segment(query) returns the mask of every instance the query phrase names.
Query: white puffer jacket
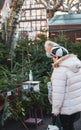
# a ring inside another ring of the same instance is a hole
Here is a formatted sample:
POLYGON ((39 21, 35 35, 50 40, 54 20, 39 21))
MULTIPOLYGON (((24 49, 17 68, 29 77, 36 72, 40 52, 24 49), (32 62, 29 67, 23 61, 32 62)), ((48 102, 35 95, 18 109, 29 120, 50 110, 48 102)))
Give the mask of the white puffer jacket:
POLYGON ((81 111, 81 61, 77 58, 78 57, 72 54, 69 54, 61 58, 54 63, 54 70, 51 77, 52 87, 53 91, 52 92, 52 114, 53 112, 56 116, 57 113, 63 114, 70 115, 77 112, 81 111))

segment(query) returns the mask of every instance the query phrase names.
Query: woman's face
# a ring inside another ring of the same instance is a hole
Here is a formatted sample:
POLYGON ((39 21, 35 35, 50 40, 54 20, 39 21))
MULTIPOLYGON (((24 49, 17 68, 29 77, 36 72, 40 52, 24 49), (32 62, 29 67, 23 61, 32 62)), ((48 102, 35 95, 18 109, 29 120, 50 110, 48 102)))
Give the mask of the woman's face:
POLYGON ((51 48, 47 46, 46 48, 45 46, 45 51, 50 54, 51 52, 51 48))

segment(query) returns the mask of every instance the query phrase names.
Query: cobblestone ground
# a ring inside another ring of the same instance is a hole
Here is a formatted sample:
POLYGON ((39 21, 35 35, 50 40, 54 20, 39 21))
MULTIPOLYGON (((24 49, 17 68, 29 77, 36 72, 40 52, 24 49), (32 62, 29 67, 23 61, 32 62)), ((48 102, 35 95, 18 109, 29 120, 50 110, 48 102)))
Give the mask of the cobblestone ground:
MULTIPOLYGON (((4 127, 0 128, 0 130, 26 130, 24 126, 19 122, 8 122, 4 127)), ((37 128, 34 126, 27 126, 28 128, 28 130, 47 130, 48 123, 49 124, 51 124, 51 117, 48 117, 44 118, 44 119, 43 123, 39 124, 37 128)), ((81 130, 81 117, 79 120, 75 122, 74 127, 75 125, 75 130, 81 130)))

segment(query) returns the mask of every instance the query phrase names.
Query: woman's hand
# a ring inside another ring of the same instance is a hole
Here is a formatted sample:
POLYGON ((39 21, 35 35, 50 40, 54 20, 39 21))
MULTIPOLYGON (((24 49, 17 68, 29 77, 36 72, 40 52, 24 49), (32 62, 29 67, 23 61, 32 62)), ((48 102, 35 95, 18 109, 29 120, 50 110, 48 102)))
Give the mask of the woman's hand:
POLYGON ((54 116, 60 115, 59 114, 59 112, 55 113, 54 112, 54 116))

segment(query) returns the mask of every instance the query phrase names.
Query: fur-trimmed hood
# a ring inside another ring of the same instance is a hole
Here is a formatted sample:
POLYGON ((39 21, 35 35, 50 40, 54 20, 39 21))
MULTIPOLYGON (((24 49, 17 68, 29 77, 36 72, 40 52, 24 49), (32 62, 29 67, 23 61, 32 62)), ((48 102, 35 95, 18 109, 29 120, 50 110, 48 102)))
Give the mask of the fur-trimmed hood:
POLYGON ((54 64, 54 68, 59 67, 61 66, 62 68, 62 66, 68 68, 72 71, 76 73, 77 72, 78 72, 81 67, 81 62, 77 57, 77 56, 73 54, 69 54, 67 55, 66 55, 57 60, 54 64))

